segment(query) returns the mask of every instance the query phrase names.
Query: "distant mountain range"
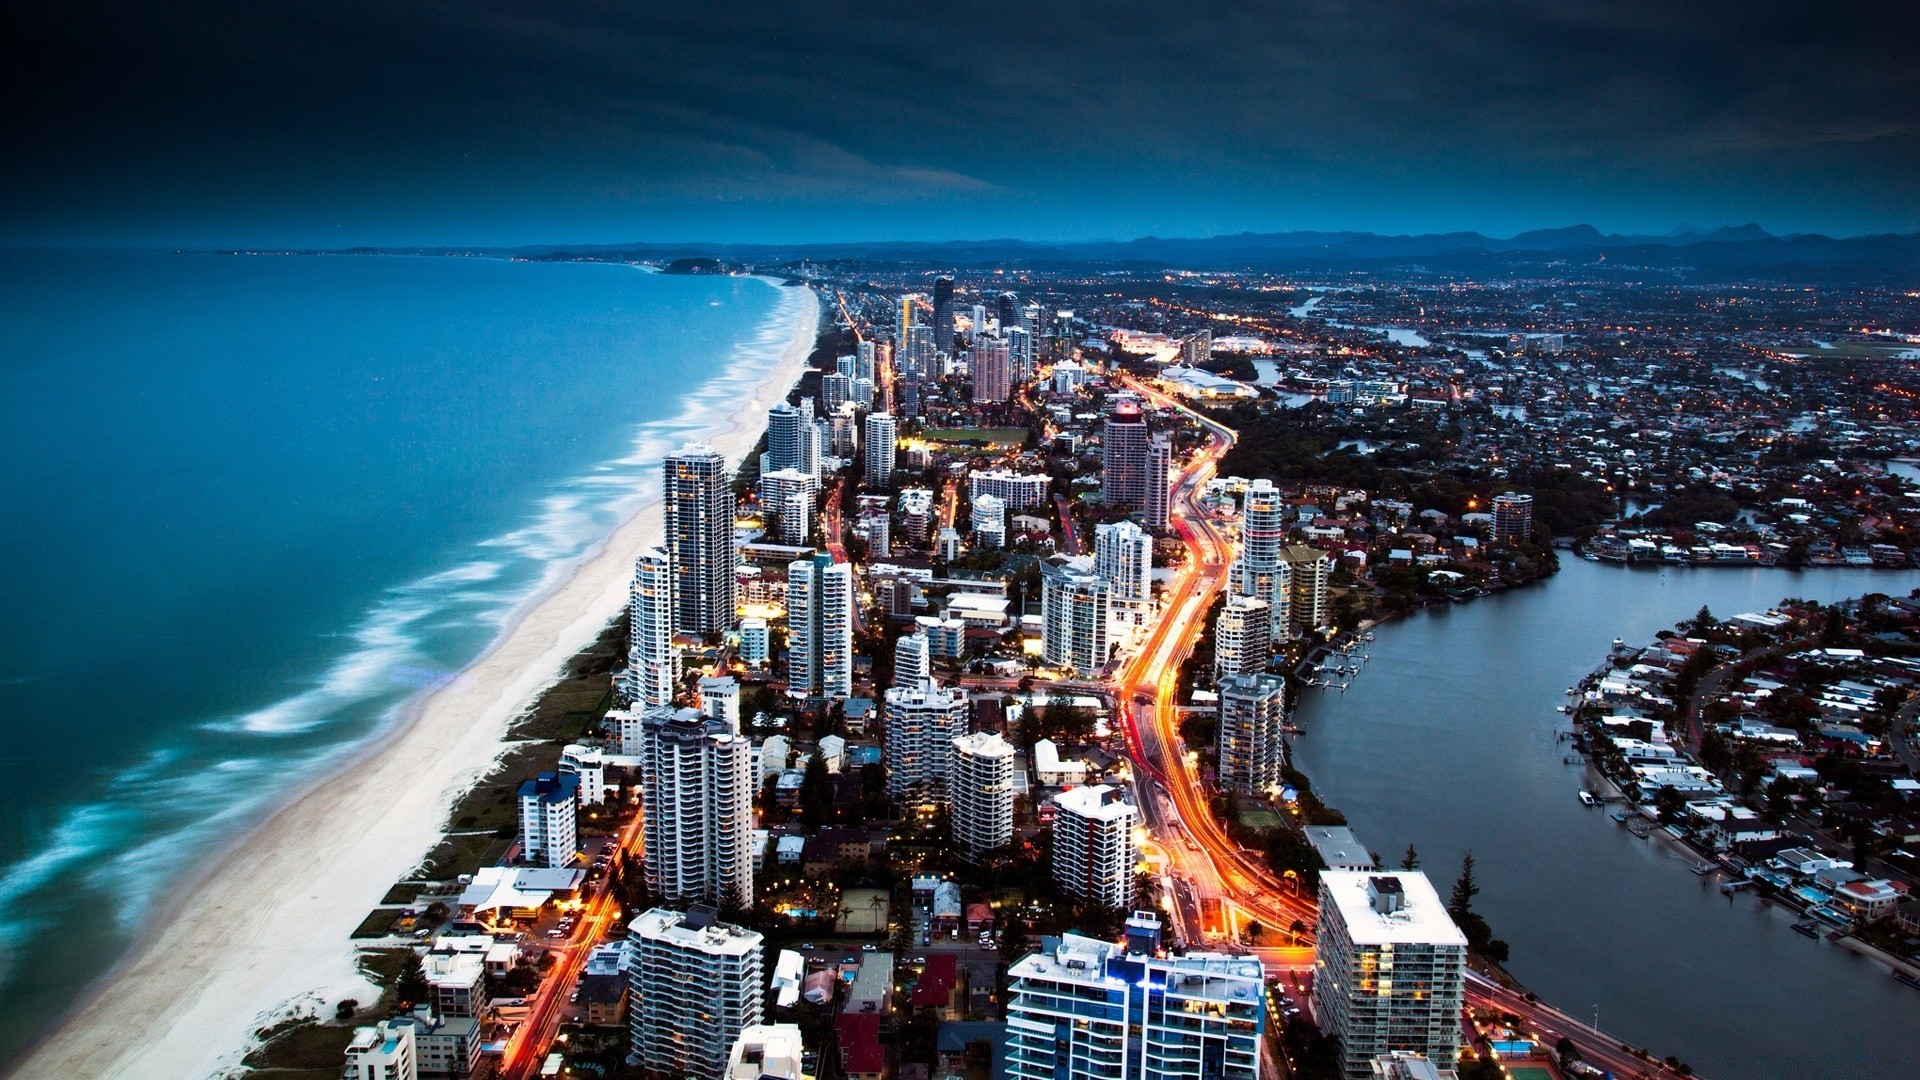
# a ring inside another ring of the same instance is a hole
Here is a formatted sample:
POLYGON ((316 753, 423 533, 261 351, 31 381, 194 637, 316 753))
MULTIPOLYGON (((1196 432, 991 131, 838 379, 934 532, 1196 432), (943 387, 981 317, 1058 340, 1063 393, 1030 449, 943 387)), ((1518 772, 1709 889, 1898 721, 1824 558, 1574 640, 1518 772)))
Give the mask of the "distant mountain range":
POLYGON ((1306 231, 1232 234, 1202 238, 1145 237, 1127 241, 1037 242, 1012 239, 791 244, 700 243, 528 246, 490 253, 536 258, 634 258, 655 261, 702 257, 771 267, 800 260, 892 263, 908 268, 1018 266, 1044 269, 1096 262, 1125 268, 1241 269, 1350 272, 1361 271, 1516 276, 1576 270, 1585 275, 1645 276, 1648 271, 1676 280, 1711 282, 1750 280, 1815 284, 1920 284, 1920 233, 1832 237, 1816 234, 1775 236, 1756 224, 1703 229, 1685 225, 1665 235, 1610 235, 1583 224, 1524 232, 1505 239, 1469 232, 1410 235, 1306 231))

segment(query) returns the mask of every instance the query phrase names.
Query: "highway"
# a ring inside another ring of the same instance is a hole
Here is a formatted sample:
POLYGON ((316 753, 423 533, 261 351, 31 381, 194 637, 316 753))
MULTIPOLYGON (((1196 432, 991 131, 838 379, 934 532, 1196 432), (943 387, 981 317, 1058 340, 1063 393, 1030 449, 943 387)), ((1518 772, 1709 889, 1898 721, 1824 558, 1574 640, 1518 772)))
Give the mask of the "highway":
POLYGON ((618 835, 613 850, 617 852, 605 875, 591 888, 579 914, 573 935, 563 944, 551 949, 559 957, 529 1004, 527 1017, 514 1031, 505 1048, 498 1074, 501 1080, 521 1080, 534 1075, 563 1023, 570 997, 592 948, 603 940, 622 912, 612 886, 621 863, 639 858, 643 814, 635 813, 618 835))
MULTIPOLYGON (((1177 409, 1204 425, 1209 439, 1178 478, 1170 497, 1171 524, 1191 555, 1163 594, 1163 615, 1138 652, 1116 678, 1115 696, 1130 755, 1137 765, 1135 789, 1145 825, 1156 839, 1175 888, 1167 903, 1190 947, 1205 947, 1210 937, 1230 946, 1238 936, 1234 925, 1208 925, 1202 901, 1210 897, 1260 923, 1271 933, 1286 934, 1297 922, 1310 934, 1317 918, 1317 898, 1301 895, 1293 883, 1277 879, 1257 854, 1242 850, 1228 838, 1212 814, 1208 794, 1179 745, 1177 694, 1178 669, 1190 652, 1214 595, 1227 585, 1231 548, 1210 512, 1197 499, 1237 434, 1131 376, 1121 381, 1157 405, 1177 409)), ((1624 1079, 1643 1077, 1659 1080, 1680 1075, 1659 1062, 1643 1060, 1620 1049, 1623 1041, 1472 973, 1465 994, 1470 1008, 1494 1008, 1514 1014, 1547 1045, 1568 1034, 1590 1061, 1624 1079)), ((1272 974, 1291 978, 1296 989, 1313 966, 1312 947, 1287 945, 1252 948, 1272 974)))

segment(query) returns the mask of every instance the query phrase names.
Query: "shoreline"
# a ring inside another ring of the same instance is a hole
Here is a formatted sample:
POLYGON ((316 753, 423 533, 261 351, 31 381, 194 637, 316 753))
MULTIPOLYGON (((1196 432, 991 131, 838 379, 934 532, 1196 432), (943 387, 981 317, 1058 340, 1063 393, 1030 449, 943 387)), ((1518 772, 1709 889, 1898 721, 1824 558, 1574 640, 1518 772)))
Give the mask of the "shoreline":
MULTIPOLYGON (((448 682, 407 705, 391 726, 294 791, 282 805, 204 860, 205 870, 182 879, 155 911, 138 941, 12 1066, 10 1076, 207 1076, 236 1067, 263 1026, 348 996, 371 1000, 350 934, 365 913, 438 842, 453 803, 488 771, 506 749, 509 726, 561 674, 567 661, 596 638, 623 605, 634 556, 661 539, 660 500, 654 496, 525 601, 482 653, 448 682)), ((697 433, 736 466, 758 441, 768 407, 786 396, 805 369, 822 319, 818 293, 806 289, 814 303, 774 314, 789 321, 791 333, 779 357, 715 429, 697 433)), ((785 290, 779 278, 762 278, 770 287, 785 290)))

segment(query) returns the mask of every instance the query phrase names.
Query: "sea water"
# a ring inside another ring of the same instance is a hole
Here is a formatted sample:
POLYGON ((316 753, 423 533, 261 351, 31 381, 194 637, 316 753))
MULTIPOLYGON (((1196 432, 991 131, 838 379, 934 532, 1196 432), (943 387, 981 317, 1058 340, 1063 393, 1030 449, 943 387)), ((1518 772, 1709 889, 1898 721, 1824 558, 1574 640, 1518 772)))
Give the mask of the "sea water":
POLYGON ((786 347, 793 308, 813 296, 750 278, 665 276, 622 265, 445 258, 14 251, 0 254, 0 574, 0 1058, 10 1057, 127 949, 166 890, 304 779, 383 727, 404 701, 472 661, 529 597, 657 491, 660 456, 723 419, 786 347))

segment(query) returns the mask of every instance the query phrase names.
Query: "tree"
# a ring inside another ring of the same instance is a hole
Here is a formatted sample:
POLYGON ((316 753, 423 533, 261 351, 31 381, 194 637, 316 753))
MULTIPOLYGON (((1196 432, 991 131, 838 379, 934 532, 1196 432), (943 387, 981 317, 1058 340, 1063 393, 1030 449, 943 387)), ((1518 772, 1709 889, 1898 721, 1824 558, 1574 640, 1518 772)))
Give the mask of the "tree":
POLYGON ((1412 871, 1419 868, 1420 860, 1415 845, 1410 842, 1407 847, 1400 864, 1400 868, 1404 871, 1412 871))
POLYGON ((1656 792, 1653 801, 1661 819, 1669 823, 1678 818, 1685 805, 1685 800, 1678 790, 1670 785, 1662 785, 1656 792))
POLYGON ((1711 612, 1708 606, 1703 604, 1694 617, 1682 626, 1688 631, 1690 636, 1703 636, 1718 626, 1718 621, 1711 612))
POLYGON ((1447 909, 1456 921, 1464 921, 1472 912, 1472 901, 1480 890, 1474 879, 1474 859, 1470 849, 1463 854, 1461 872, 1453 888, 1447 909))
POLYGON ((834 788, 824 760, 824 755, 816 751, 810 758, 804 772, 799 798, 802 822, 809 830, 817 828, 833 816, 835 805, 834 788))
POLYGON ((410 953, 397 979, 395 989, 396 997, 403 1003, 423 1003, 431 992, 424 973, 423 962, 419 955, 410 953))

